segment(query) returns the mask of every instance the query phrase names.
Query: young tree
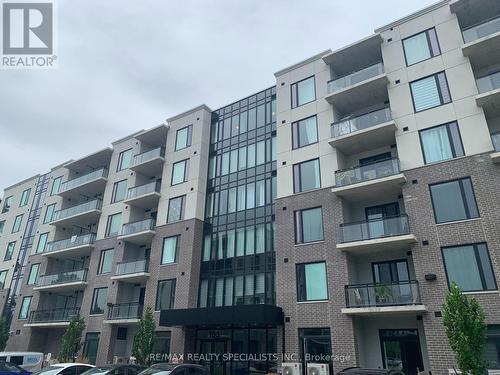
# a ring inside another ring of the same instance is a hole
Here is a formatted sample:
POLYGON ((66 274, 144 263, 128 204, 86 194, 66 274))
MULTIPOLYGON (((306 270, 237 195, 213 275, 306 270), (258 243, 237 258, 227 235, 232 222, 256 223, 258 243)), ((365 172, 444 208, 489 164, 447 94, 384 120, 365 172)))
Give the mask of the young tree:
POLYGON ((61 349, 58 356, 58 360, 61 362, 69 362, 73 360, 73 355, 79 352, 81 346, 81 342, 82 334, 86 326, 83 318, 78 315, 73 317, 62 338, 61 349))
POLYGON ((465 296, 455 282, 453 282, 443 308, 444 313, 443 318, 444 324, 450 345, 455 355, 461 374, 482 375, 486 374, 488 364, 484 358, 484 353, 486 342, 486 329, 484 312, 476 299, 465 296))
POLYGON ((5 319, 6 318, 1 317, 0 320, 0 351, 4 350, 7 344, 7 341, 9 337, 9 328, 5 319))
POLYGON ((155 324, 152 312, 152 308, 148 306, 140 320, 138 330, 134 338, 132 353, 136 360, 137 364, 145 365, 149 365, 150 361, 150 354, 153 353, 154 346, 155 330, 155 324))

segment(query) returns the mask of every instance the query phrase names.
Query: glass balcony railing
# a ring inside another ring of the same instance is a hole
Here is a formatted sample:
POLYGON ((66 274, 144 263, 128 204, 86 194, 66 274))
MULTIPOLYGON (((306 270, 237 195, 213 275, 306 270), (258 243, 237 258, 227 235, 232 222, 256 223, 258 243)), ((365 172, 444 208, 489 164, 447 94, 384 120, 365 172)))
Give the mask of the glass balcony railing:
POLYGON ((340 187, 376 179, 394 175, 400 173, 399 159, 395 158, 384 160, 364 165, 336 171, 335 174, 336 187, 340 187))
POLYGON ((500 17, 498 17, 468 28, 462 31, 465 43, 469 43, 473 41, 487 36, 495 33, 500 32, 500 17))
POLYGON ((327 86, 329 95, 330 94, 369 79, 375 77, 384 73, 383 63, 380 62, 360 70, 349 74, 339 78, 336 78, 328 82, 327 86))
POLYGON ((484 93, 490 91, 495 90, 500 88, 500 72, 497 72, 477 79, 476 81, 479 93, 484 93))
POLYGON ((500 132, 498 132, 491 135, 493 144, 494 146, 495 151, 500 152, 500 132))
POLYGON ((148 272, 149 264, 149 260, 145 259, 140 260, 125 262, 121 262, 117 264, 115 275, 117 276, 122 275, 132 274, 142 272, 148 272))
POLYGON ((392 120, 390 108, 384 108, 378 110, 367 113, 357 116, 350 116, 332 124, 331 127, 331 136, 335 138, 372 127, 392 120))
POLYGON ((134 156, 132 164, 132 166, 135 166, 143 163, 155 158, 160 157, 164 157, 165 153, 165 149, 164 147, 160 147, 134 156))
POLYGON ((143 312, 143 305, 138 303, 126 303, 120 304, 110 305, 108 309, 108 320, 127 319, 137 319, 141 317, 143 312))
POLYGON ((402 235, 410 233, 409 221, 407 215, 400 215, 396 216, 392 216, 378 219, 374 219, 350 223, 346 223, 340 224, 340 239, 341 243, 375 239, 378 238, 388 237, 402 235))
POLYGON ((44 252, 49 252, 61 250, 81 246, 86 245, 90 245, 94 243, 96 237, 96 233, 89 233, 89 234, 77 236, 74 236, 70 238, 62 240, 47 243, 46 247, 44 252))
POLYGON ((37 287, 49 286, 77 282, 81 282, 86 281, 88 269, 81 269, 83 270, 70 271, 61 273, 42 276, 39 277, 36 284, 37 287))
POLYGON ((95 200, 89 201, 84 203, 61 210, 55 211, 51 221, 55 221, 59 220, 80 214, 96 209, 101 209, 102 202, 99 198, 95 200))
POLYGON ((143 220, 134 222, 127 223, 123 225, 121 235, 127 235, 135 233, 137 233, 149 230, 153 230, 155 225, 155 220, 151 218, 143 220))
POLYGON ((346 307, 351 308, 374 307, 412 305, 421 304, 421 300, 419 291, 418 282, 412 280, 410 281, 402 281, 384 284, 362 284, 345 286, 346 307))
POLYGON ((68 322, 75 316, 79 314, 80 308, 76 307, 74 308, 66 308, 43 310, 39 310, 31 311, 29 317, 28 323, 40 323, 63 322, 68 322))
POLYGON ((103 177, 107 177, 107 173, 108 173, 106 168, 102 168, 102 169, 97 170, 82 176, 67 181, 63 183, 62 183, 61 187, 60 192, 63 192, 74 188, 96 179, 103 177))
POLYGON ((160 191, 161 185, 159 181, 155 181, 142 185, 134 187, 128 189, 127 195, 127 199, 131 199, 137 197, 151 193, 157 192, 158 194, 160 191))

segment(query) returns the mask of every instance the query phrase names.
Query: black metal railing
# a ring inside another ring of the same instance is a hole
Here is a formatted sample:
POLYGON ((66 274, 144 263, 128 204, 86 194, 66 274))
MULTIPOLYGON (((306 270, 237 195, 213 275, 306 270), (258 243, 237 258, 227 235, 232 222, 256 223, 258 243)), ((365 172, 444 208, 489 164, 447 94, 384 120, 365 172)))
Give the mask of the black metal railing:
POLYGON ((395 158, 391 158, 389 159, 372 163, 336 171, 335 174, 336 187, 340 187, 385 177, 398 174, 400 171, 399 159, 395 158))
POLYGON ((137 303, 125 303, 119 304, 109 305, 108 310, 108 320, 127 319, 136 319, 141 317, 143 312, 143 304, 137 303))
POLYGON ((388 283, 379 283, 349 285, 345 286, 346 307, 350 308, 371 307, 396 306, 411 305, 421 304, 421 300, 419 291, 418 282, 414 280, 403 281, 388 283))
POLYGON ((354 116, 350 116, 331 124, 331 136, 335 138, 352 133, 357 131, 366 129, 392 120, 390 108, 384 108, 354 116))
POLYGON ((80 307, 73 308, 63 308, 55 309, 39 310, 31 311, 29 317, 28 323, 41 323, 62 322, 66 322, 71 320, 74 316, 79 315, 80 307))
POLYGON ((359 241, 387 237, 402 235, 410 233, 410 229, 408 217, 406 214, 393 216, 350 223, 346 223, 340 224, 340 239, 341 243, 359 241))

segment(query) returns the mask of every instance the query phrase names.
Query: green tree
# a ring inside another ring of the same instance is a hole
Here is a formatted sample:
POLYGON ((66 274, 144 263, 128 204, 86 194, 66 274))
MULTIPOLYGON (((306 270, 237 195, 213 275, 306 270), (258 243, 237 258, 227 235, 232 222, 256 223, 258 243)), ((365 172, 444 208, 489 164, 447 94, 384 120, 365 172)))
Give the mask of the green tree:
POLYGON ((150 361, 150 354, 153 353, 154 346, 155 332, 155 324, 152 311, 152 308, 148 306, 140 320, 138 330, 134 338, 133 346, 132 350, 132 354, 135 358, 137 363, 143 365, 149 365, 150 361))
POLYGON ((7 341, 9 337, 9 328, 6 321, 4 317, 0 317, 0 351, 4 350, 7 344, 7 341))
POLYGON ((484 353, 486 342, 486 328, 484 312, 476 299, 465 296, 455 282, 453 282, 443 308, 444 314, 443 316, 444 324, 450 345, 455 355, 461 374, 482 375, 486 374, 488 364, 484 358, 484 353))
POLYGON ((61 349, 58 356, 58 360, 61 362, 68 362, 73 360, 73 354, 78 353, 81 347, 81 342, 82 334, 86 326, 84 320, 80 315, 77 315, 72 318, 62 338, 61 349))

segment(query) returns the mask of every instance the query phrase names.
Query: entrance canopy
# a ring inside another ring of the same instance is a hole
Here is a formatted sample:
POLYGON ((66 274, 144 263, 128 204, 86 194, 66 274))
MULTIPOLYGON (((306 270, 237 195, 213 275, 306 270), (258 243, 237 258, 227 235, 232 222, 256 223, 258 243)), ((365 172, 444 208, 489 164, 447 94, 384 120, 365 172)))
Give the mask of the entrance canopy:
POLYGON ((283 312, 281 308, 273 305, 266 305, 260 304, 258 305, 246 305, 230 306, 207 308, 199 308, 179 309, 161 310, 159 325, 161 326, 203 327, 218 326, 231 326, 256 325, 263 326, 267 325, 274 326, 283 324, 283 312))

